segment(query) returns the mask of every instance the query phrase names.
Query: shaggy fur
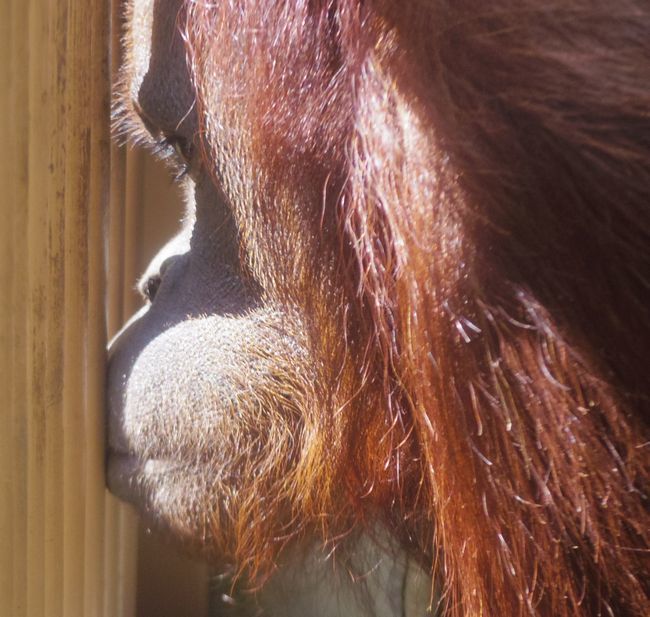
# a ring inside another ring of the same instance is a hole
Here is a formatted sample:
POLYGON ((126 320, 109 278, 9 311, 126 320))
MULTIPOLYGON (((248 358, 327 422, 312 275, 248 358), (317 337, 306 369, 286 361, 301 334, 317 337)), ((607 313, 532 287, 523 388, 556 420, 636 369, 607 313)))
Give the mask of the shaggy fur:
POLYGON ((296 317, 281 326, 308 356, 309 378, 291 378, 291 364, 264 393, 284 396, 297 420, 289 428, 276 400, 264 422, 284 435, 238 463, 237 503, 225 537, 219 520, 218 544, 254 574, 265 572, 287 539, 316 535, 331 543, 352 530, 383 524, 443 583, 449 616, 640 616, 650 614, 648 538, 650 303, 650 5, 639 0, 354 1, 350 0, 191 0, 180 17, 196 91, 204 162, 223 194, 238 230, 243 278, 260 285, 259 305, 277 307, 296 317))

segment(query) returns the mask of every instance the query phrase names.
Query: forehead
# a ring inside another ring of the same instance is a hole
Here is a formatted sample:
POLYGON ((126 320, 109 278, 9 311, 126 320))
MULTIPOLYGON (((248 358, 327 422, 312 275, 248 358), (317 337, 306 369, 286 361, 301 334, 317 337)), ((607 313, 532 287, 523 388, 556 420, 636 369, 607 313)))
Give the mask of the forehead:
POLYGON ((142 110, 151 123, 166 131, 173 131, 192 107, 194 100, 190 76, 187 66, 185 48, 182 35, 183 22, 181 12, 183 0, 131 0, 125 5, 124 62, 121 69, 122 89, 121 96, 129 97, 130 101, 142 110))

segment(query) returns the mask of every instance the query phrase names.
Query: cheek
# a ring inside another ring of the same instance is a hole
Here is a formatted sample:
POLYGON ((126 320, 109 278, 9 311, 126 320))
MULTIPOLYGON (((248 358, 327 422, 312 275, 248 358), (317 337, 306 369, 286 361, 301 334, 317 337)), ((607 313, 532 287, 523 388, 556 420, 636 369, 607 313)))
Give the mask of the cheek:
POLYGON ((153 310, 132 324, 113 345, 109 369, 109 432, 108 486, 117 496, 136 505, 152 525, 169 531, 191 545, 199 542, 198 549, 227 545, 230 521, 235 520, 242 503, 250 503, 264 486, 279 486, 296 465, 303 441, 305 412, 314 405, 312 363, 295 333, 299 331, 295 318, 284 313, 260 308, 239 317, 217 315, 187 319, 167 328, 153 310))
POLYGON ((111 447, 122 452, 132 452, 142 459, 194 459, 223 459, 222 464, 231 464, 229 459, 242 456, 242 450, 258 451, 263 448, 271 421, 287 425, 285 430, 294 430, 307 395, 305 385, 309 381, 305 351, 288 330, 289 322, 281 313, 259 309, 244 317, 212 316, 182 321, 152 337, 149 314, 133 326, 116 342, 109 369, 109 439, 111 447))

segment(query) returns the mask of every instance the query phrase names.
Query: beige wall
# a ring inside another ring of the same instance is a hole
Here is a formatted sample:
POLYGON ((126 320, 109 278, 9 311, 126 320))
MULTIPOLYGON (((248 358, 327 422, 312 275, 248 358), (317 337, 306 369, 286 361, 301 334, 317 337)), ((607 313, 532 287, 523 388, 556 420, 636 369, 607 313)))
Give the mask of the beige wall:
POLYGON ((108 126, 110 13, 104 0, 4 0, 0 4, 2 59, 0 66, 0 114, 4 144, 0 154, 2 193, 0 204, 1 261, 0 364, 1 425, 0 464, 0 614, 10 616, 79 617, 134 614, 134 525, 128 513, 107 498, 103 487, 103 404, 106 331, 104 241, 105 214, 112 177, 108 126))
MULTIPOLYGON (((109 142, 109 98, 111 65, 115 65, 117 48, 110 54, 111 23, 118 13, 103 0, 0 0, 0 188, 0 617, 130 617, 137 614, 160 617, 182 613, 151 612, 152 603, 181 598, 187 614, 201 615, 205 604, 205 571, 152 547, 148 534, 140 544, 140 593, 136 589, 137 526, 133 513, 105 494, 103 478, 103 397, 106 336, 116 331, 138 301, 131 290, 155 235, 165 233, 160 224, 167 199, 157 198, 151 187, 167 186, 151 179, 157 174, 135 154, 116 150, 109 142), (146 206, 156 202, 154 223, 146 206)), ((178 204, 168 206, 172 223, 179 218, 178 204)))

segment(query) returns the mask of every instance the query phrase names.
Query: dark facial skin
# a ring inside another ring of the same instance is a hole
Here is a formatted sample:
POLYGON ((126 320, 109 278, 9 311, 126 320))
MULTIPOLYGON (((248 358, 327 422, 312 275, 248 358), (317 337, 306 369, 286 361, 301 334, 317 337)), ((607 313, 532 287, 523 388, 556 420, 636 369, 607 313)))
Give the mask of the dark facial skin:
POLYGON ((225 202, 198 156, 197 116, 183 45, 176 20, 179 4, 176 0, 135 0, 127 34, 127 59, 123 68, 125 106, 138 115, 129 120, 148 143, 165 141, 173 166, 186 167, 186 215, 182 232, 155 257, 139 284, 149 301, 111 343, 108 392, 109 426, 108 485, 120 497, 137 505, 154 525, 167 528, 191 544, 209 548, 212 527, 207 521, 224 514, 237 498, 239 469, 255 464, 268 438, 280 443, 294 433, 296 418, 277 407, 278 374, 295 374, 305 362, 305 353, 290 330, 293 318, 262 302, 257 281, 242 276, 236 228, 225 202), (287 418, 277 433, 264 419, 270 407, 287 418))

